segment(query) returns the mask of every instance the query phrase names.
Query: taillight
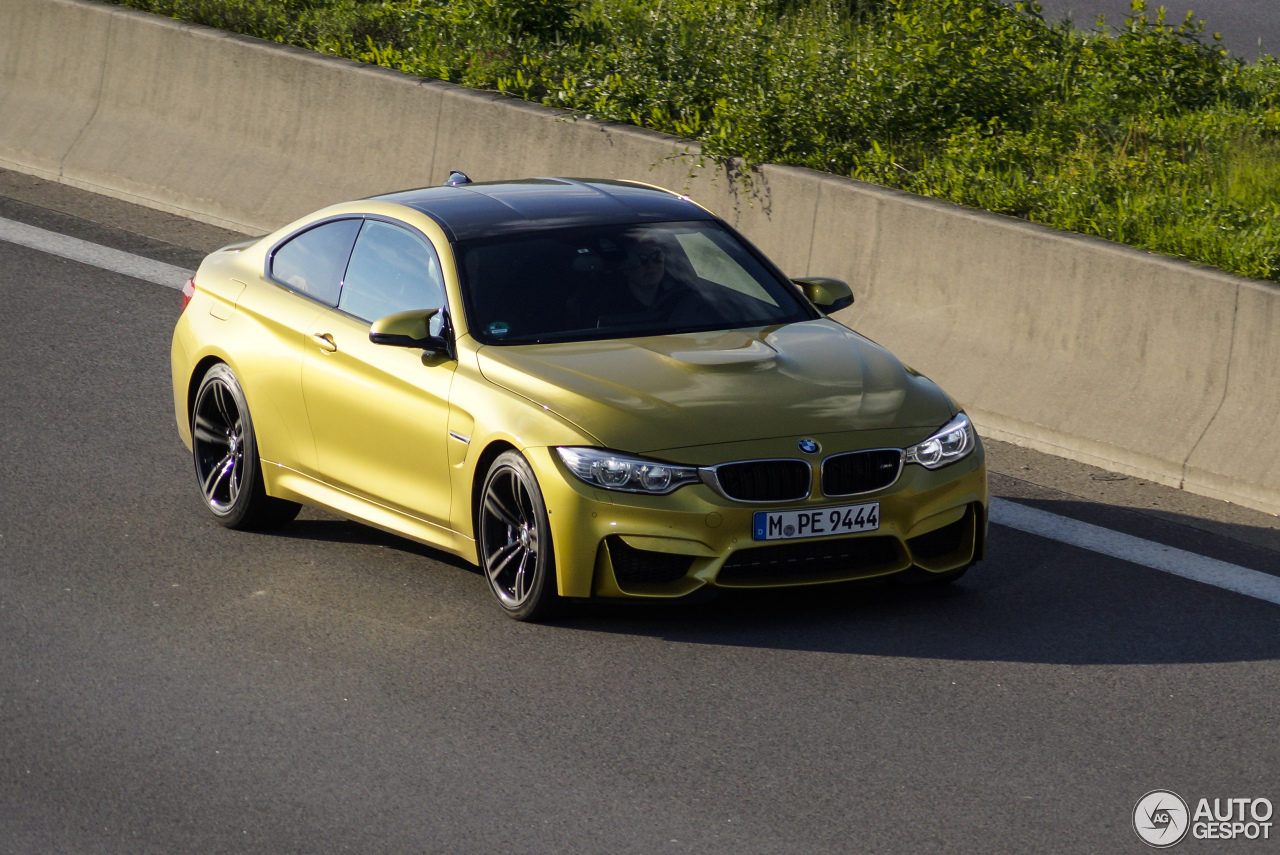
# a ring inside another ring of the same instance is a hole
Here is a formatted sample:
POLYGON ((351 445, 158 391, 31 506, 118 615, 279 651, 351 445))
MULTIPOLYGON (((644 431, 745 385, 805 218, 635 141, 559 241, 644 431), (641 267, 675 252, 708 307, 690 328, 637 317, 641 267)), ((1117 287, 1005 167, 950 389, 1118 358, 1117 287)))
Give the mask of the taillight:
POLYGON ((181 290, 182 300, 180 310, 180 314, 186 309, 195 293, 195 289, 194 276, 184 284, 181 290))

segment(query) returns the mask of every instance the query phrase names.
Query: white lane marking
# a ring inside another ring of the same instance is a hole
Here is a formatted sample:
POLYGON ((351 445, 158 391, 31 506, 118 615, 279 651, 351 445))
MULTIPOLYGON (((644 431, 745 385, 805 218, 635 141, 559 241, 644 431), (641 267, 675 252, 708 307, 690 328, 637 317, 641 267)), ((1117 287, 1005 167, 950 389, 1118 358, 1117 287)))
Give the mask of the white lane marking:
POLYGON ((179 267, 3 218, 0 218, 0 240, 6 241, 175 289, 181 289, 194 272, 179 267))
POLYGON ((992 497, 989 506, 990 522, 1062 542, 1195 581, 1211 585, 1280 605, 1280 577, 1274 576, 1065 517, 1013 502, 992 497))

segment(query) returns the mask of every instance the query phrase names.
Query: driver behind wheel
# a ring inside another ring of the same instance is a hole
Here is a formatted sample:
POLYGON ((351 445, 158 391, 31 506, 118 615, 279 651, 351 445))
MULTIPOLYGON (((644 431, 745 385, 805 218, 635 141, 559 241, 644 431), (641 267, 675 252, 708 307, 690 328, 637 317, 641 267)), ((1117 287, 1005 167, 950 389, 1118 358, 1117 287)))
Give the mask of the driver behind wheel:
POLYGON ((647 237, 634 241, 628 249, 620 270, 627 286, 622 295, 623 301, 631 300, 635 311, 643 311, 657 304, 664 291, 670 293, 677 285, 667 270, 665 249, 658 241, 647 237))

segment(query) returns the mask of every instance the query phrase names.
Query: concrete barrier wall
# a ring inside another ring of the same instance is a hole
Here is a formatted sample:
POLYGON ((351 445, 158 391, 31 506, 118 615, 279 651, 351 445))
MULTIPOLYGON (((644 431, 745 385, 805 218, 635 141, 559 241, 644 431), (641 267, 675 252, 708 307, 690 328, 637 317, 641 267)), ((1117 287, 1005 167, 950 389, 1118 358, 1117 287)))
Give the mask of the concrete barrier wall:
POLYGON ((1184 486, 1189 490, 1276 513, 1280 508, 1280 457, 1275 451, 1280 424, 1280 289, 1244 280, 1237 285, 1237 303, 1225 395, 1204 436, 1187 461, 1184 486))
POLYGON ((973 415, 985 435, 1280 513, 1280 462, 1264 453, 1280 423, 1280 289, 1111 244, 803 169, 766 165, 747 193, 718 167, 699 167, 697 144, 644 130, 587 120, 527 103, 82 0, 0 0, 0 164, 246 232, 264 232, 328 203, 442 181, 453 168, 482 180, 557 174, 642 180, 686 192, 738 227, 792 275, 833 275, 850 281, 858 302, 838 319, 883 343, 946 387, 973 415))
POLYGON ((5 0, 0 5, 0 156, 41 177, 58 179, 65 156, 93 117, 98 102, 110 28, 109 19, 101 14, 89 15, 81 7, 52 3, 30 3, 5 0))

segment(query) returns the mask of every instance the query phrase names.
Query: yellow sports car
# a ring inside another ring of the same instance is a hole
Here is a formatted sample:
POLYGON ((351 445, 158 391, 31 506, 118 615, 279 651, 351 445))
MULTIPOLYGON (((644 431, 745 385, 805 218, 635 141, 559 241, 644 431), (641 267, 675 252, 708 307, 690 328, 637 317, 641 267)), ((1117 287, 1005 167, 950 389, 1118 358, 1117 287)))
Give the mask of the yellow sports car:
POLYGON ((647 185, 607 180, 538 179, 478 184, 455 172, 447 184, 331 206, 260 238, 210 254, 186 287, 171 352, 176 418, 207 507, 224 526, 244 528, 287 524, 307 502, 479 563, 502 609, 517 620, 546 618, 564 598, 680 598, 703 588, 769 588, 890 575, 911 582, 953 581, 984 554, 987 492, 983 448, 968 418, 942 390, 876 344, 825 316, 853 302, 849 286, 832 279, 789 279, 731 227, 687 198, 647 185))

